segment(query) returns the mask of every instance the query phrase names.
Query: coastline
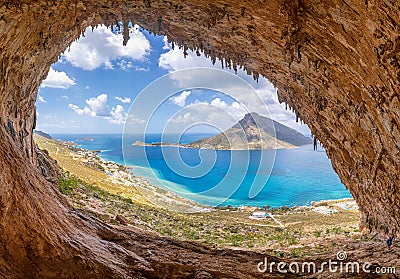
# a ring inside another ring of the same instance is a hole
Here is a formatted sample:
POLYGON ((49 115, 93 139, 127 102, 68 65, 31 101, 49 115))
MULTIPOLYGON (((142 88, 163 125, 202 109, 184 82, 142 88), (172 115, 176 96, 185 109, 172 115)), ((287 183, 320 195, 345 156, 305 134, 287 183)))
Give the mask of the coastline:
MULTIPOLYGON (((87 157, 99 157, 95 160, 101 160, 103 164, 111 164, 116 165, 112 168, 123 168, 127 173, 129 172, 139 182, 137 188, 147 194, 149 189, 154 192, 160 191, 165 192, 164 194, 168 196, 167 200, 170 200, 171 198, 186 202, 204 208, 224 208, 229 207, 234 208, 247 207, 251 207, 255 210, 264 208, 268 206, 268 202, 259 204, 255 204, 250 201, 249 203, 232 200, 232 203, 222 200, 218 205, 214 206, 217 202, 210 197, 193 194, 200 198, 200 200, 190 198, 191 192, 185 191, 184 186, 164 179, 163 177, 160 177, 156 170, 142 166, 130 165, 125 165, 108 158, 98 146, 92 149, 83 148, 81 144, 71 141, 58 140, 59 142, 70 146, 71 148, 79 150, 82 152, 94 153, 87 157), (149 175, 143 175, 143 172, 135 173, 135 169, 139 168, 142 168, 149 175), (145 188, 143 189, 139 187, 145 183, 145 188), (169 190, 176 188, 177 191, 169 190), (143 183, 143 180, 147 181, 143 183)), ((320 199, 314 199, 293 205, 282 204, 269 206, 271 208, 281 208, 312 207, 312 202, 320 203, 327 200, 320 199)), ((335 200, 338 202, 348 198, 340 198, 336 199, 331 199, 327 201, 335 200)), ((129 187, 133 185, 135 182, 122 183, 129 187)), ((117 175, 116 177, 112 177, 110 182, 114 182, 112 180, 117 180, 121 178, 117 175)))
POLYGON ((53 139, 46 139, 36 135, 35 140, 39 146, 46 146, 50 154, 53 158, 55 157, 60 166, 69 173, 74 175, 84 180, 88 183, 98 186, 114 194, 129 198, 140 203, 152 204, 153 206, 168 209, 174 211, 186 212, 190 213, 195 212, 207 212, 212 210, 210 206, 203 205, 194 201, 180 196, 172 192, 161 188, 150 183, 148 178, 142 176, 138 176, 132 173, 132 167, 122 165, 111 160, 107 160, 101 157, 99 150, 91 150, 81 147, 76 142, 53 139))
POLYGON ((154 147, 174 147, 183 148, 200 149, 209 150, 230 151, 243 151, 247 150, 252 151, 265 151, 274 150, 293 149, 301 147, 302 146, 296 146, 294 145, 286 147, 272 148, 246 148, 248 149, 242 148, 232 148, 220 147, 222 148, 216 147, 207 147, 207 145, 201 146, 195 145, 191 143, 185 144, 164 142, 156 142, 148 143, 140 141, 136 141, 132 143, 132 146, 154 147))
MULTIPOLYGON (((157 176, 157 172, 153 169, 147 167, 130 165, 124 165, 117 163, 112 160, 106 159, 101 157, 101 152, 98 152, 97 155, 102 160, 116 164, 121 166, 130 170, 132 175, 136 177, 140 177, 147 180, 151 180, 155 179, 159 181, 165 181, 172 184, 176 185, 181 189, 182 185, 172 182, 168 181, 161 177, 157 176), (135 176, 134 170, 139 168, 144 169, 154 175, 150 177, 140 174, 135 176)), ((189 201, 197 204, 201 207, 216 208, 232 208, 239 209, 244 207, 249 208, 253 211, 262 209, 266 206, 258 206, 246 204, 221 204, 217 206, 212 206, 198 202, 189 198, 180 195, 162 186, 162 183, 151 183, 154 187, 158 187, 162 189, 189 201)), ((298 205, 283 205, 270 208, 277 209, 284 207, 292 209, 299 208, 304 208, 306 207, 310 209, 322 203, 338 203, 346 201, 354 201, 354 198, 340 198, 336 199, 330 199, 312 200, 304 204, 298 205)), ((163 146, 175 146, 167 143, 163 146)), ((145 146, 156 147, 156 145, 150 145, 142 145, 145 146)), ((80 147, 81 148, 90 152, 95 150, 90 150, 80 147)), ((189 191, 188 194, 192 194, 189 191)), ((186 148, 191 148, 189 147, 183 147, 186 148)), ((179 145, 175 147, 180 147, 179 145)))
MULTIPOLYGON (((359 211, 345 209, 336 206, 334 202, 330 205, 270 208, 229 206, 222 206, 215 208, 201 206, 202 210, 184 211, 192 214, 183 214, 183 209, 192 208, 199 203, 188 203, 188 201, 152 185, 142 177, 133 176, 134 187, 128 186, 112 176, 105 174, 105 170, 101 171, 87 161, 89 157, 96 162, 101 162, 117 169, 119 164, 101 158, 93 159, 100 154, 87 149, 75 148, 73 152, 59 141, 50 140, 36 137, 35 141, 41 149, 46 149, 51 157, 57 160, 58 164, 64 171, 65 176, 60 182, 60 191, 74 208, 112 225, 132 226, 175 239, 196 241, 218 247, 231 247, 249 249, 266 249, 272 253, 276 251, 304 255, 314 252, 322 253, 321 246, 314 246, 316 240, 325 242, 334 236, 340 236, 347 239, 358 237, 359 233, 357 226, 359 211), (150 203, 148 198, 142 199, 141 191, 147 191, 148 197, 157 202, 150 203), (158 202, 164 202, 164 206, 157 206, 158 202), (78 151, 81 151, 81 157, 77 157, 78 151), (73 187, 64 187, 72 183, 73 187), (263 212, 262 219, 259 214, 263 212), (177 205, 176 200, 180 201, 177 205)), ((329 251, 331 244, 327 243, 323 249, 329 251)))

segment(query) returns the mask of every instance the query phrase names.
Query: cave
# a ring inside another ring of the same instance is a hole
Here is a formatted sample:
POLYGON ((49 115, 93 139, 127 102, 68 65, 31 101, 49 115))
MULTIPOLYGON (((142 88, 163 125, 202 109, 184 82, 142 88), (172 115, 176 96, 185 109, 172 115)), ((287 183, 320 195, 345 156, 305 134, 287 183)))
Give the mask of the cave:
POLYGON ((43 1, 22 0, 18 1, 2 1, 0 8, 0 114, 1 120, 0 165, 1 169, 0 212, 1 219, 0 234, 1 251, 0 272, 8 278, 41 278, 45 277, 84 278, 205 278, 226 277, 251 278, 259 276, 253 264, 264 257, 260 254, 225 250, 214 251, 200 245, 159 238, 140 231, 116 229, 75 211, 60 194, 53 184, 44 177, 40 168, 44 161, 50 166, 55 163, 45 158, 36 150, 32 135, 35 124, 35 102, 39 86, 58 57, 87 27, 102 24, 109 26, 117 21, 135 22, 151 32, 167 36, 185 51, 189 49, 201 51, 211 59, 224 59, 231 62, 226 67, 243 67, 256 79, 262 74, 278 88, 279 100, 293 108, 298 118, 307 123, 316 139, 325 147, 334 169, 360 206, 360 230, 366 234, 378 234, 384 236, 400 236, 400 33, 400 3, 394 0, 310 1, 295 0, 253 1, 239 2, 230 0, 204 1, 149 0, 139 1, 43 1))

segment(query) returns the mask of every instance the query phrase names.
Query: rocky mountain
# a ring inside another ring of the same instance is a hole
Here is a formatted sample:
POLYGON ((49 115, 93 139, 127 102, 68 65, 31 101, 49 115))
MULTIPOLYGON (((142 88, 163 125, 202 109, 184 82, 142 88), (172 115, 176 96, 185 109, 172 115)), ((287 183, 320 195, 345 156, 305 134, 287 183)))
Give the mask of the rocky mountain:
POLYGON ((34 130, 33 132, 38 135, 48 139, 53 139, 50 135, 40 130, 34 130))
POLYGON ((212 137, 199 140, 191 143, 189 146, 195 148, 231 149, 277 149, 294 147, 312 143, 311 138, 306 137, 299 132, 267 117, 262 116, 256 113, 248 113, 236 124, 227 130, 219 134, 212 137))

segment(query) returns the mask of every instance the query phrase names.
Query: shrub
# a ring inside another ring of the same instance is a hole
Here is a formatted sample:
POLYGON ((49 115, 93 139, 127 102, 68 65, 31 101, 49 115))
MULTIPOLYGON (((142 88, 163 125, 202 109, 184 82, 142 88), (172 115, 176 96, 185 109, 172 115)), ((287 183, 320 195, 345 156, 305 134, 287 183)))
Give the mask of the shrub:
POLYGON ((59 188, 60 192, 66 195, 71 193, 78 185, 78 179, 71 177, 67 176, 69 177, 60 177, 59 180, 59 188))
POLYGON ((281 211, 285 212, 289 211, 290 208, 286 206, 283 206, 279 209, 281 209, 281 211))
POLYGON ((316 205, 318 206, 328 206, 328 203, 326 202, 322 202, 318 204, 316 205))
POLYGON ((132 204, 133 204, 133 202, 131 198, 129 198, 123 197, 122 199, 125 203, 132 204))

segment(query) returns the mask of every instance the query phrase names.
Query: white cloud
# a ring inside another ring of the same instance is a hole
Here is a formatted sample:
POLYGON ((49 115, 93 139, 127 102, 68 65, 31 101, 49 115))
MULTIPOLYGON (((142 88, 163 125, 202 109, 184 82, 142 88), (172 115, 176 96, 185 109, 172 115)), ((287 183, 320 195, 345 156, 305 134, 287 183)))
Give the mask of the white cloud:
POLYGON ((121 60, 117 62, 117 66, 121 69, 125 71, 127 71, 131 69, 135 71, 139 71, 148 72, 150 70, 147 66, 146 68, 137 66, 138 65, 134 65, 133 61, 125 60, 126 59, 121 59, 121 60))
MULTIPOLYGON (((150 43, 136 25, 130 29, 130 39, 125 47, 123 44, 123 34, 115 34, 108 28, 104 25, 99 25, 92 33, 91 26, 87 28, 84 36, 70 46, 70 51, 66 51, 64 54, 65 59, 74 66, 87 70, 93 70, 102 66, 108 69, 113 69, 114 67, 111 61, 121 58, 136 60, 143 60, 149 53, 151 48, 150 43)), ((120 67, 129 67, 128 62, 124 63, 120 62, 120 67)))
POLYGON ((38 94, 37 98, 40 103, 47 103, 47 102, 44 98, 44 97, 39 94, 38 94))
POLYGON ((86 90, 90 90, 90 86, 86 86, 85 88, 86 90))
POLYGON ((82 109, 78 106, 74 104, 69 104, 68 107, 69 108, 76 112, 78 115, 82 115, 87 114, 92 116, 96 116, 94 115, 93 115, 88 107, 86 107, 82 109))
POLYGON ((128 97, 117 97, 119 96, 115 97, 115 99, 123 103, 130 103, 131 101, 132 100, 128 97))
POLYGON ((177 114, 172 117, 169 121, 174 126, 168 126, 171 131, 176 132, 184 131, 186 129, 191 126, 198 125, 205 125, 209 126, 214 127, 218 130, 222 131, 227 129, 236 123, 238 119, 225 109, 211 104, 206 102, 196 102, 191 104, 180 110, 177 114))
POLYGON ((104 64, 105 69, 109 70, 113 70, 114 68, 114 67, 111 61, 105 61, 104 64))
MULTIPOLYGON (((195 70, 191 71, 189 76, 179 71, 190 68, 211 68, 221 70, 221 61, 217 61, 214 66, 210 58, 205 57, 203 53, 199 56, 194 52, 189 50, 188 49, 186 58, 184 57, 182 49, 176 48, 172 49, 171 45, 165 42, 165 49, 170 50, 160 55, 158 65, 162 68, 172 72, 170 77, 178 83, 179 87, 187 88, 192 87, 196 84, 205 84, 210 88, 216 88, 222 92, 241 91, 242 88, 236 88, 237 83, 232 83, 232 79, 221 78, 222 74, 220 75, 216 74, 216 71, 206 71, 202 70, 197 71, 195 70)), ((239 76, 247 78, 246 72, 239 70, 239 76)), ((234 75, 233 70, 225 69, 226 72, 234 75)), ((225 78, 227 74, 223 74, 225 78)))
POLYGON ((224 101, 219 98, 216 98, 211 101, 210 105, 220 108, 224 110, 235 117, 236 119, 240 119, 241 118, 248 112, 242 105, 235 101, 230 105, 229 105, 224 101))
POLYGON ((125 122, 127 115, 127 113, 125 113, 124 108, 120 105, 118 105, 114 107, 113 106, 110 112, 110 116, 106 117, 104 117, 105 120, 106 118, 109 122, 117 124, 122 124, 125 122))
POLYGON ((130 120, 130 123, 142 124, 146 123, 146 120, 142 119, 140 119, 136 117, 132 114, 130 114, 127 116, 127 120, 130 120))
MULTIPOLYGON (((70 104, 67 106, 79 115, 87 115, 93 117, 100 117, 112 123, 117 124, 121 124, 125 122, 127 114, 124 109, 121 105, 117 105, 109 110, 107 103, 108 99, 108 95, 103 93, 96 97, 93 97, 86 100, 86 106, 82 108, 74 104, 70 104)), ((124 101, 131 100, 128 98, 123 98, 124 101)))
POLYGON ((46 79, 42 82, 41 87, 45 88, 46 87, 52 88, 67 89, 76 84, 74 80, 68 76, 65 72, 60 72, 55 70, 51 67, 48 73, 48 75, 46 79))
POLYGON ((175 123, 192 123, 197 121, 198 120, 194 117, 192 115, 190 112, 186 112, 186 113, 182 115, 178 115, 178 116, 169 120, 170 122, 175 123))
POLYGON ((135 65, 131 68, 136 71, 149 72, 150 70, 150 68, 148 67, 140 67, 135 65))
POLYGON ((172 103, 181 107, 183 107, 185 106, 187 97, 189 97, 191 95, 191 91, 183 91, 180 95, 169 98, 172 103))
POLYGON ((60 96, 65 99, 69 99, 69 97, 65 95, 62 95, 64 96, 60 96))
POLYGON ((66 127, 65 123, 59 124, 49 124, 43 123, 39 126, 49 128, 64 128, 66 127))
POLYGON ((191 104, 187 107, 192 116, 192 120, 196 121, 201 120, 213 125, 221 130, 225 130, 233 125, 245 115, 248 111, 241 105, 238 102, 234 101, 230 104, 219 98, 215 98, 210 102, 201 102, 197 101, 191 104))
MULTIPOLYGON (((174 127, 178 130, 188 126, 200 123, 207 123, 221 130, 225 130, 232 126, 239 120, 243 118, 246 113, 250 112, 257 111, 257 107, 245 108, 243 105, 236 101, 231 102, 217 97, 208 102, 195 100, 197 101, 189 104, 170 120, 174 125, 184 125, 174 127)), ((309 133, 308 127, 295 122, 295 116, 292 112, 284 110, 284 105, 279 103, 275 92, 268 91, 266 87, 261 87, 256 91, 260 90, 259 94, 264 98, 270 98, 268 101, 267 107, 270 114, 264 116, 273 118, 275 120, 283 124, 298 130, 303 133, 309 133)))
POLYGON ((247 110, 246 109, 246 108, 238 102, 234 101, 230 104, 218 97, 216 98, 215 98, 209 102, 203 101, 201 102, 197 100, 195 102, 188 105, 191 109, 194 109, 202 113, 203 113, 211 109, 214 109, 228 114, 238 120, 242 118, 246 113, 251 112, 247 110))
POLYGON ((110 112, 107 112, 107 98, 108 98, 107 94, 100 94, 99 96, 88 99, 86 101, 87 106, 83 107, 85 108, 80 108, 80 107, 74 104, 69 104, 68 107, 75 111, 77 114, 81 115, 86 114, 93 117, 98 116, 108 116, 110 112))
POLYGON ((132 61, 128 61, 123 59, 118 62, 117 63, 117 64, 119 67, 121 69, 125 71, 126 71, 134 66, 133 62, 132 61))
POLYGON ((187 50, 188 54, 186 59, 183 54, 183 50, 176 47, 173 50, 171 45, 167 43, 167 39, 165 36, 163 40, 164 44, 163 50, 169 50, 169 51, 160 55, 158 65, 160 67, 169 71, 174 71, 184 69, 191 67, 212 67, 221 68, 216 66, 213 66, 211 60, 203 55, 199 57, 194 52, 187 50))
POLYGON ((86 102, 90 109, 90 111, 94 113, 94 115, 99 116, 104 116, 108 114, 107 111, 107 98, 108 98, 107 94, 105 94, 103 93, 96 97, 91 98, 87 100, 86 101, 86 102))

